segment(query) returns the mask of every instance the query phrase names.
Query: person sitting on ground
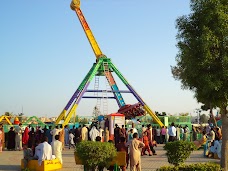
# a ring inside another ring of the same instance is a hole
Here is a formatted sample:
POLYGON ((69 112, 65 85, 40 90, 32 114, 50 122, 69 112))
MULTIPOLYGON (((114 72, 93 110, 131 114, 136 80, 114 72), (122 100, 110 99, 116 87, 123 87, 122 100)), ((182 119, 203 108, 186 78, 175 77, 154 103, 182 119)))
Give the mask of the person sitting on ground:
POLYGON ((33 159, 33 153, 31 148, 28 148, 27 144, 24 144, 23 147, 23 156, 24 168, 27 168, 28 162, 33 159))
POLYGON ((206 144, 207 140, 206 131, 203 131, 202 134, 202 138, 193 142, 197 148, 197 149, 201 147, 202 145, 206 144))
POLYGON ((62 165, 62 156, 63 144, 60 140, 59 142, 60 136, 61 135, 55 135, 55 141, 52 141, 51 146, 52 146, 52 150, 53 156, 54 154, 56 158, 60 160, 60 161, 62 165))
POLYGON ((214 127, 211 127, 211 129, 209 133, 209 138, 211 141, 212 143, 215 139, 215 136, 214 127))
POLYGON ((215 155, 216 154, 220 160, 221 156, 221 144, 219 138, 220 137, 215 137, 215 141, 213 142, 211 148, 210 146, 210 150, 208 156, 209 157, 214 157, 215 155))
POLYGON ((220 141, 222 139, 222 135, 221 130, 219 127, 216 127, 215 130, 215 137, 219 137, 218 138, 220 141))

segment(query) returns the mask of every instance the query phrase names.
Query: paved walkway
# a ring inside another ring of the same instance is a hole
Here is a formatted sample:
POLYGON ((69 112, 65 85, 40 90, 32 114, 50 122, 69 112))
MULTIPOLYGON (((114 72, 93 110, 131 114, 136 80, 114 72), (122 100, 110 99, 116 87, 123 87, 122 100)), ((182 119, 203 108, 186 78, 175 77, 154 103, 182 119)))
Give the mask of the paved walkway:
MULTIPOLYGON (((19 171, 20 169, 20 161, 23 155, 23 151, 3 151, 0 155, 0 171, 19 171)), ((157 149, 156 147, 157 156, 142 156, 142 170, 145 171, 152 171, 162 166, 169 165, 169 164, 166 157, 165 152, 162 145, 158 145, 157 149)), ((63 169, 60 170, 63 171, 83 171, 83 167, 75 164, 73 152, 75 151, 72 149, 67 149, 63 151, 63 169)), ((219 163, 219 160, 210 159, 206 158, 203 157, 203 151, 201 150, 197 150, 199 151, 194 151, 189 158, 186 163, 189 164, 193 163, 214 162, 219 163)))

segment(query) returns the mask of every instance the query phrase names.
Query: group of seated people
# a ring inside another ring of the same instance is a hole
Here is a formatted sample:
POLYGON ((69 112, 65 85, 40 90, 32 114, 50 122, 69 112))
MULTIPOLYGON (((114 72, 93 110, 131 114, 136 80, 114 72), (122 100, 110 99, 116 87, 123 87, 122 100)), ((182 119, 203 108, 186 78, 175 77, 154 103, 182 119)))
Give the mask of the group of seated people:
POLYGON ((221 152, 222 136, 221 129, 218 127, 214 127, 212 126, 210 131, 209 132, 209 139, 207 145, 207 151, 206 156, 209 157, 220 159, 221 157, 221 152))
POLYGON ((209 131, 203 130, 201 139, 194 141, 194 143, 198 149, 199 148, 202 147, 203 144, 205 147, 205 154, 207 157, 220 159, 221 157, 221 150, 222 138, 221 129, 218 127, 211 127, 209 131))
POLYGON ((208 142, 210 143, 209 146, 209 151, 207 155, 207 157, 214 158, 219 158, 220 160, 221 156, 221 148, 222 140, 220 140, 217 136, 213 142, 208 142))
POLYGON ((195 145, 197 149, 201 147, 201 146, 206 144, 207 140, 207 135, 205 130, 203 130, 201 139, 197 140, 196 140, 193 142, 195 145))
POLYGON ((38 160, 38 164, 41 165, 42 163, 42 161, 47 160, 59 159, 60 163, 62 163, 62 144, 59 140, 59 135, 55 135, 55 139, 56 140, 52 141, 51 146, 48 142, 48 137, 44 137, 41 143, 40 141, 35 148, 35 152, 25 144, 24 144, 23 149, 23 153, 24 159, 23 157, 24 163, 24 168, 26 168, 30 160, 38 160))

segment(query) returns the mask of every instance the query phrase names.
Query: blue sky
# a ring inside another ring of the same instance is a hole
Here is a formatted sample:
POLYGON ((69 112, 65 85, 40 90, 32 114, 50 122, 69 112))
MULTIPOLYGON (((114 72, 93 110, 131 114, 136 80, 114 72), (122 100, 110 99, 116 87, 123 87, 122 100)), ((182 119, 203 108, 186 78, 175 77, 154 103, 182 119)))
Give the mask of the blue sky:
MULTIPOLYGON (((47 116, 58 116, 92 65, 95 60, 95 56, 85 35, 76 15, 69 7, 71 1, 56 1, 52 0, 44 1, 0 1, 0 19, 1 23, 0 32, 1 37, 0 42, 0 76, 1 80, 0 89, 0 115, 7 111, 17 114, 23 111, 26 115, 47 116)), ((107 57, 111 58, 113 62, 139 94, 154 111, 163 111, 174 114, 182 112, 191 112, 196 108, 200 106, 196 101, 192 92, 185 90, 181 90, 180 82, 174 80, 171 74, 170 66, 175 64, 175 57, 178 51, 176 47, 176 37, 175 21, 178 16, 189 14, 189 1, 178 0, 172 1, 167 1, 163 0, 159 1, 145 0, 141 1, 131 0, 81 0, 81 8, 94 35, 102 51, 107 57)), ((96 104, 96 100, 86 99, 82 99, 77 112, 80 115, 91 115, 94 107, 96 104)), ((109 101, 108 109, 110 113, 115 112, 117 108, 115 101, 109 101)), ((136 102, 132 96, 124 95, 126 103, 132 103, 136 102)), ((120 89, 126 89, 118 78, 116 81, 120 89)), ((104 81, 101 77, 100 81, 101 87, 104 81)), ((89 88, 93 89, 93 82, 89 88)))

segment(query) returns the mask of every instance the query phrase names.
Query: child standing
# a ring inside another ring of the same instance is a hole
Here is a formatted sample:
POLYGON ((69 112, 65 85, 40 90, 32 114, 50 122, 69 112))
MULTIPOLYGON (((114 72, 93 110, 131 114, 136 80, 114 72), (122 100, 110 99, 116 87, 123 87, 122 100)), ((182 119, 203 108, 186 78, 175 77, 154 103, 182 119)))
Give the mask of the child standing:
POLYGON ((142 140, 145 145, 142 150, 141 156, 142 154, 142 156, 147 154, 145 153, 146 151, 147 150, 149 154, 150 157, 151 155, 152 157, 150 148, 149 144, 149 140, 147 134, 147 132, 145 132, 144 131, 142 140))
POLYGON ((74 137, 75 137, 72 132, 73 131, 69 131, 69 149, 70 149, 72 145, 75 149, 74 137))

